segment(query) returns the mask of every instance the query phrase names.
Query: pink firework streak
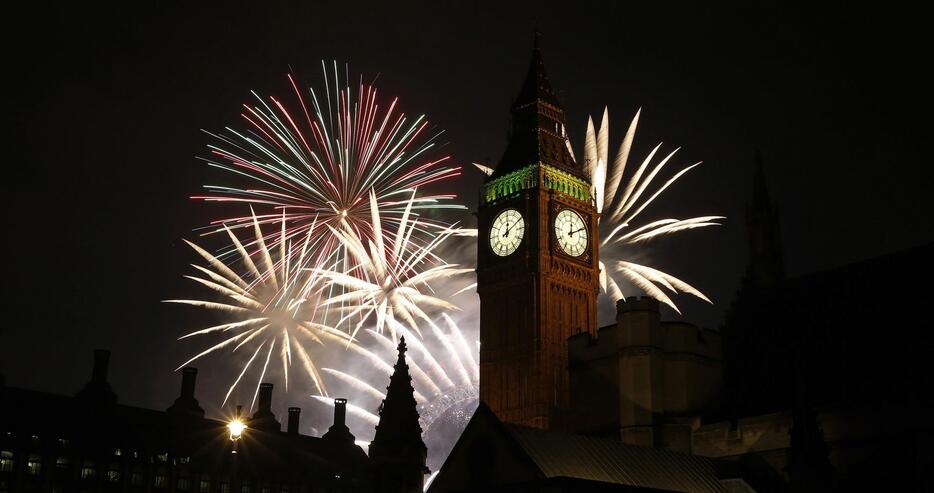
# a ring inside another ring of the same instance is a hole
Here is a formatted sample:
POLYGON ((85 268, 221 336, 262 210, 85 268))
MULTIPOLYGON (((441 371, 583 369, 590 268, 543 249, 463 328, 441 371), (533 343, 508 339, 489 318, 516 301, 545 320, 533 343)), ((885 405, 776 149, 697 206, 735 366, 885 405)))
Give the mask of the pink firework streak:
MULTIPOLYGON (((411 201, 411 214, 416 215, 429 209, 465 209, 451 202, 455 194, 417 195, 416 190, 459 176, 461 167, 449 165, 449 156, 431 157, 442 131, 433 131, 424 115, 412 118, 399 111, 397 97, 383 107, 375 86, 360 82, 354 91, 348 77, 340 78, 336 61, 331 74, 323 61, 324 92, 310 88, 304 93, 291 73, 288 78, 296 106, 291 110, 276 97, 264 98, 253 92, 256 102, 252 105, 244 104, 241 116, 246 124, 244 129, 226 128, 222 133, 205 132, 216 141, 208 146, 212 155, 205 162, 233 175, 237 185, 206 185, 207 194, 191 197, 198 200, 244 203, 256 208, 255 218, 261 226, 285 221, 285 228, 271 228, 264 238, 268 242, 277 242, 283 234, 286 240, 311 237, 310 252, 303 267, 345 270, 354 268, 345 248, 329 228, 353 230, 358 237, 373 240, 375 232, 371 220, 368 196, 371 190, 375 193, 381 220, 388 224, 399 224, 411 201)), ((243 215, 213 220, 206 234, 253 226, 254 211, 244 209, 243 215)), ((425 244, 451 225, 438 219, 421 217, 419 230, 413 240, 414 245, 425 244)), ((221 257, 233 253, 228 249, 221 257)))

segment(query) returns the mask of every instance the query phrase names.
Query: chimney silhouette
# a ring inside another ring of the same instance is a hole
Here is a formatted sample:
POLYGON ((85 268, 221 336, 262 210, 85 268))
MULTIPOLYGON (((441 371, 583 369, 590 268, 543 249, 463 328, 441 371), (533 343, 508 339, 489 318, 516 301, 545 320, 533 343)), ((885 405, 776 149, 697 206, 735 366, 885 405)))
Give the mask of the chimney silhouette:
POLYGON ((300 416, 301 412, 301 408, 297 407, 289 407, 288 410, 287 433, 291 435, 297 435, 299 430, 300 416))
POLYGON ((355 443, 355 437, 350 431, 345 423, 347 399, 343 398, 334 398, 334 422, 327 432, 323 436, 323 438, 330 441, 351 444, 355 443))
POLYGON ((116 404, 117 399, 107 381, 107 377, 110 354, 110 350, 96 349, 94 353, 93 369, 91 379, 77 395, 77 398, 96 406, 104 406, 116 404))
POLYGON ((266 431, 281 431, 281 425, 276 419, 271 409, 272 403, 272 392, 274 387, 272 383, 260 383, 257 405, 257 409, 252 417, 249 425, 251 428, 266 431))
POLYGON ((198 401, 194 396, 197 373, 197 369, 192 367, 186 367, 182 369, 182 381, 180 395, 175 401, 173 405, 167 409, 170 414, 203 418, 204 414, 204 410, 199 405, 198 401))
POLYGON ((107 377, 110 354, 109 350, 98 349, 94 351, 94 359, 91 383, 99 384, 106 383, 107 377))

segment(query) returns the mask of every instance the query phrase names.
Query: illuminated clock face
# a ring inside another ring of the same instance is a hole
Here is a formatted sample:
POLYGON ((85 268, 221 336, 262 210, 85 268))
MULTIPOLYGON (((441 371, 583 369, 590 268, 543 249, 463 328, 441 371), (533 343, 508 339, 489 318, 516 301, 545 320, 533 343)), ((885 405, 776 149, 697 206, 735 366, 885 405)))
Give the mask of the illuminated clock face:
POLYGON ((580 215, 570 209, 566 209, 559 212, 555 220, 555 234, 559 245, 563 251, 569 255, 576 257, 584 253, 588 245, 588 232, 585 224, 580 215))
POLYGON ((521 215, 516 209, 506 209, 499 213, 495 218, 490 229, 489 237, 491 249, 496 255, 503 256, 509 255, 515 251, 520 244, 524 234, 525 224, 521 215))

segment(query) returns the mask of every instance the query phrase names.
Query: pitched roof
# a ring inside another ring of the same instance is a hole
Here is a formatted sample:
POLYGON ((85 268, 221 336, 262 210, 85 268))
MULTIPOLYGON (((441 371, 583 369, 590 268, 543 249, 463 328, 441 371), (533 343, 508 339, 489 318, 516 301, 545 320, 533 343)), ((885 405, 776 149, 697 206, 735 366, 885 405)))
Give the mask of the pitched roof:
POLYGON ((598 490, 666 491, 700 493, 728 491, 720 482, 717 463, 709 458, 652 448, 629 445, 613 440, 538 429, 501 422, 482 401, 428 490, 434 493, 461 491, 507 491, 529 486, 549 484, 558 481, 571 491, 586 489, 591 492, 596 484, 598 490))
POLYGON ((722 492, 726 490, 719 482, 715 465, 711 459, 693 455, 678 453, 660 449, 628 445, 615 440, 548 431, 505 423, 506 428, 517 443, 547 478, 566 477, 664 490, 690 492, 722 492))

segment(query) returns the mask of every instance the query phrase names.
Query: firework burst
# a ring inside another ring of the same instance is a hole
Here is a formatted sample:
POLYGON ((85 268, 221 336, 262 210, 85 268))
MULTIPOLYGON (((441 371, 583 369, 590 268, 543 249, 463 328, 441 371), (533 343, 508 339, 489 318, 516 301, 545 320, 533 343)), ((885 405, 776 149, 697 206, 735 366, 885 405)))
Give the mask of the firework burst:
POLYGON ((180 339, 198 336, 222 336, 220 342, 210 346, 184 363, 179 368, 209 354, 228 349, 233 353, 242 350, 251 355, 225 395, 224 404, 250 368, 261 369, 256 389, 263 380, 271 362, 277 359, 281 364, 286 387, 293 356, 297 356, 307 374, 320 392, 328 395, 318 368, 305 346, 307 342, 322 344, 329 342, 351 343, 346 333, 310 321, 315 319, 316 304, 310 301, 317 299, 316 288, 321 285, 314 273, 301 268, 311 251, 313 227, 307 229, 305 237, 296 241, 289 240, 285 233, 286 219, 282 217, 277 243, 270 246, 266 243, 259 219, 254 216, 252 223, 254 248, 251 252, 230 228, 224 227, 245 274, 239 274, 215 255, 191 242, 186 242, 208 263, 208 267, 192 264, 199 274, 184 276, 223 297, 221 302, 190 299, 172 299, 165 302, 190 305, 216 311, 230 316, 233 321, 184 334, 180 339))
POLYGON ((584 149, 584 172, 592 181, 597 210, 600 215, 600 286, 614 303, 624 296, 614 273, 680 313, 676 305, 664 290, 688 293, 710 303, 705 295, 689 284, 667 273, 631 261, 632 251, 651 239, 692 229, 718 225, 723 216, 702 216, 683 219, 667 218, 636 225, 636 220, 660 195, 686 173, 702 163, 696 163, 681 169, 662 184, 653 188, 654 180, 679 149, 675 149, 653 165, 655 157, 662 145, 658 144, 628 178, 624 180, 629 155, 641 112, 640 109, 631 122, 614 160, 610 163, 608 159, 608 139, 609 131, 608 112, 605 108, 599 129, 595 130, 592 118, 588 118, 584 149))
MULTIPOLYGON (((460 167, 447 165, 449 157, 431 158, 441 132, 432 130, 425 116, 409 117, 400 111, 397 98, 383 104, 374 85, 361 82, 353 87, 346 67, 342 78, 336 62, 330 67, 322 61, 324 89, 302 91, 292 74, 288 75, 292 105, 275 97, 264 98, 254 92, 255 103, 243 105, 243 129, 227 128, 219 133, 206 132, 215 141, 208 146, 211 155, 204 159, 210 166, 223 170, 241 186, 206 185, 207 194, 192 197, 203 201, 247 203, 261 211, 257 215, 228 217, 214 221, 207 229, 209 233, 222 233, 228 229, 284 222, 286 227, 269 229, 263 238, 268 243, 277 242, 279 234, 288 240, 308 238, 303 266, 347 270, 349 260, 338 236, 329 233, 329 228, 352 232, 358 237, 372 239, 376 233, 371 222, 367 195, 371 190, 375 195, 382 221, 388 224, 401 222, 403 214, 415 214, 424 209, 464 208, 450 202, 455 194, 412 195, 416 188, 447 180, 460 174, 460 167)), ((425 244, 438 231, 444 231, 449 225, 440 220, 421 218, 417 234, 410 241, 414 244, 425 244)), ((236 252, 231 249, 221 253, 221 259, 236 252)))
POLYGON ((356 263, 343 271, 319 268, 311 269, 314 274, 339 287, 342 292, 323 301, 322 306, 331 307, 342 315, 337 326, 354 318, 358 319, 351 333, 351 340, 366 323, 374 324, 376 332, 381 334, 387 327, 391 337, 391 343, 395 343, 399 326, 405 325, 421 337, 417 319, 428 325, 434 324, 424 309, 457 310, 456 306, 433 294, 430 282, 440 279, 447 279, 473 271, 445 262, 433 252, 446 240, 455 235, 475 236, 476 231, 451 226, 437 233, 424 246, 412 243, 413 233, 420 228, 420 220, 412 218, 411 211, 414 201, 409 201, 402 213, 394 234, 383 233, 376 192, 370 192, 370 211, 373 236, 364 241, 349 224, 344 223, 340 229, 329 226, 329 230, 341 243, 356 263), (387 236, 391 240, 387 246, 387 236))

